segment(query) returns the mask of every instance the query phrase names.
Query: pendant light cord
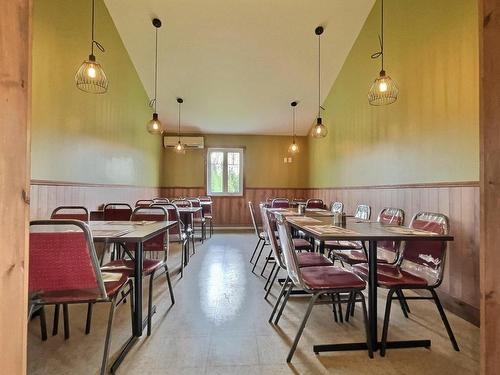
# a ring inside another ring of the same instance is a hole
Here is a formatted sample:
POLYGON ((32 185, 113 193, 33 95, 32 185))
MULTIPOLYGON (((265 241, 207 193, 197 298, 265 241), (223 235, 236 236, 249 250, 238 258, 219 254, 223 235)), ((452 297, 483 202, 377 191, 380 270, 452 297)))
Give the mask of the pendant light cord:
POLYGON ((380 33, 378 37, 379 39, 380 49, 379 51, 372 54, 371 57, 372 59, 376 59, 380 57, 381 57, 381 71, 384 71, 384 0, 381 0, 381 29, 380 33))
POLYGON ((178 142, 180 142, 180 126, 181 110, 181 103, 178 103, 178 142))
POLYGON ((321 35, 318 35, 318 117, 321 117, 321 35))
POLYGON ((293 137, 293 143, 295 143, 295 106, 293 106, 292 109, 292 121, 293 137))
POLYGON ((104 48, 100 43, 95 40, 95 30, 94 32, 95 26, 95 0, 92 0, 91 5, 92 3, 91 10, 91 40, 92 38, 91 45, 91 54, 93 57, 94 53, 94 44, 101 52, 105 52, 104 48))
POLYGON ((158 66, 158 28, 155 28, 155 65, 154 84, 154 111, 156 114, 157 102, 157 86, 158 66))

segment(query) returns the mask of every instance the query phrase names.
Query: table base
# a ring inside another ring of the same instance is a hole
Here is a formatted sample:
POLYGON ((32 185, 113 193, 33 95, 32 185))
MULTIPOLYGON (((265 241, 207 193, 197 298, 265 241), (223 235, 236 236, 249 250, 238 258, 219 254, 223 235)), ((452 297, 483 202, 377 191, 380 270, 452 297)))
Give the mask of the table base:
MULTIPOLYGON (((316 355, 322 352, 341 351, 364 350, 368 350, 366 342, 360 342, 356 343, 333 344, 315 345, 313 347, 313 351, 316 355)), ((431 340, 408 340, 406 341, 389 341, 385 344, 387 349, 419 348, 419 347, 430 348, 431 344, 431 340)), ((379 341, 377 344, 377 348, 373 348, 374 351, 378 350, 382 344, 379 341)))

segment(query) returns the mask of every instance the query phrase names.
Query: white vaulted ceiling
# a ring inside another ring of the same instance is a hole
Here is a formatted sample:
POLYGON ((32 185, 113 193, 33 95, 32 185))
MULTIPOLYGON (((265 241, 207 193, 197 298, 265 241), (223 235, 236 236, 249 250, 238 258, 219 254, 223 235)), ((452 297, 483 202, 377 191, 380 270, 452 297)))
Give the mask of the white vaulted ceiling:
POLYGON ((322 38, 322 99, 328 94, 375 0, 139 0, 104 0, 149 96, 153 95, 154 32, 151 19, 158 16, 164 24, 159 31, 159 86, 158 109, 161 121, 166 123, 170 131, 175 131, 177 120, 177 95, 184 98, 182 122, 183 131, 209 133, 244 134, 289 134, 291 130, 290 102, 298 99, 297 116, 297 134, 306 134, 316 115, 317 109, 317 38, 314 32, 315 26, 322 25, 326 28, 322 38))

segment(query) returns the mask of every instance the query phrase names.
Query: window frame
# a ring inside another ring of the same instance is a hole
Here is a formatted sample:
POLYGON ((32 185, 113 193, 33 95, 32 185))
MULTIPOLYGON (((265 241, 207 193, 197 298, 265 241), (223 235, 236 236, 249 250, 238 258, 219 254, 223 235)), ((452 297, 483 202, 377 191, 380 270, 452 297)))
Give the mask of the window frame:
POLYGON ((207 195, 214 196, 225 196, 232 197, 230 196, 239 197, 244 196, 244 180, 245 150, 243 147, 208 147, 206 155, 206 166, 205 170, 206 174, 206 189, 207 195), (212 192, 210 187, 211 185, 211 160, 210 160, 212 152, 223 152, 223 165, 222 169, 223 173, 222 175, 223 181, 223 192, 212 192), (235 152, 239 153, 240 157, 240 167, 239 192, 234 193, 228 192, 228 160, 227 153, 235 152))

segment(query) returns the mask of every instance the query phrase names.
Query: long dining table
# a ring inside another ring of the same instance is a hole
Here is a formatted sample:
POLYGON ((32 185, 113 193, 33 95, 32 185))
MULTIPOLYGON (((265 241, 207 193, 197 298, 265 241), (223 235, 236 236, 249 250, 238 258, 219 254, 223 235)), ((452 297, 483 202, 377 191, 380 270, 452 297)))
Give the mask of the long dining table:
MULTIPOLYGON (((145 325, 142 316, 143 289, 142 285, 143 271, 143 246, 146 241, 166 232, 177 223, 174 221, 111 221, 97 221, 95 222, 90 222, 90 227, 94 241, 107 243, 130 244, 135 244, 134 259, 134 306, 132 324, 132 335, 122 347, 115 361, 111 367, 111 372, 115 372, 129 351, 141 336, 145 325)), ((153 308, 152 313, 157 309, 153 308)))
MULTIPOLYGON (((319 242, 319 252, 324 253, 324 241, 342 241, 346 240, 368 242, 368 317, 371 343, 374 351, 378 350, 380 343, 378 339, 377 324, 377 241, 399 241, 426 240, 453 241, 453 235, 442 235, 401 226, 384 224, 377 222, 360 220, 353 218, 347 218, 345 227, 333 225, 333 217, 285 215, 285 218, 291 227, 304 233, 319 242)), ((334 351, 359 350, 367 350, 367 345, 365 341, 355 343, 346 343, 319 345, 312 347, 315 353, 334 351)), ((387 348, 398 348, 431 347, 431 339, 392 341, 387 342, 387 348)))

